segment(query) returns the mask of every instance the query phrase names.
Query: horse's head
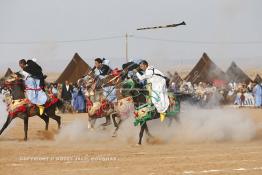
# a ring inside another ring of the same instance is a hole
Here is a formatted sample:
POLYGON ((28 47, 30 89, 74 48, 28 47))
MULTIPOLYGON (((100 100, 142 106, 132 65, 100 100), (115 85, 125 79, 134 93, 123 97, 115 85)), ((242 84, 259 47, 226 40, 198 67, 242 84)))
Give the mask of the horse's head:
POLYGON ((78 80, 77 84, 79 85, 77 86, 81 86, 84 87, 88 89, 91 88, 91 87, 94 83, 94 78, 91 77, 93 76, 87 75, 86 76, 78 80))
POLYGON ((5 78, 4 77, 0 79, 0 89, 2 90, 4 88, 5 78))
POLYGON ((19 81, 23 79, 23 75, 18 72, 14 73, 12 73, 8 76, 4 78, 4 82, 7 84, 17 82, 15 81, 19 81))
POLYGON ((145 103, 146 101, 146 97, 148 94, 148 92, 146 88, 142 86, 136 81, 131 78, 126 80, 122 83, 122 88, 121 92, 124 97, 129 96, 131 96, 132 97, 135 104, 145 103))
POLYGON ((18 71, 17 73, 13 73, 6 77, 5 77, 2 85, 4 86, 2 87, 9 89, 14 100, 15 99, 20 99, 25 98, 24 91, 25 87, 24 85, 23 78, 22 73, 21 75, 18 71))

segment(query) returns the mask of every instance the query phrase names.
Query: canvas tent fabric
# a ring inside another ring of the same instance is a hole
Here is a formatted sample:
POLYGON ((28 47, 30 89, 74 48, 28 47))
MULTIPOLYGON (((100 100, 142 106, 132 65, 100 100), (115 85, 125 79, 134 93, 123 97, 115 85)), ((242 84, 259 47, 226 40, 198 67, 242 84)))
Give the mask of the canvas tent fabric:
POLYGON ((222 81, 226 83, 227 79, 226 78, 226 74, 210 59, 206 53, 203 53, 203 54, 199 61, 185 78, 185 80, 192 83, 193 84, 201 82, 212 83, 215 81, 222 81))
POLYGON ((13 73, 11 69, 9 68, 8 68, 4 76, 4 77, 8 77, 9 75, 13 73))
POLYGON ((248 84, 248 83, 252 81, 244 72, 244 71, 239 68, 236 64, 235 62, 232 62, 230 66, 226 72, 228 79, 228 81, 233 81, 237 83, 242 83, 244 82, 248 84))
POLYGON ((254 82, 262 83, 262 79, 260 75, 258 74, 257 74, 254 80, 254 82))
POLYGON ((63 82, 68 81, 72 83, 78 82, 77 81, 77 80, 87 74, 91 69, 91 67, 80 57, 78 53, 75 53, 72 59, 65 69, 56 81, 58 83, 65 83, 63 82))
POLYGON ((176 73, 175 71, 173 75, 172 73, 168 71, 167 73, 168 77, 171 81, 172 82, 176 83, 177 84, 181 83, 183 80, 177 72, 176 73))

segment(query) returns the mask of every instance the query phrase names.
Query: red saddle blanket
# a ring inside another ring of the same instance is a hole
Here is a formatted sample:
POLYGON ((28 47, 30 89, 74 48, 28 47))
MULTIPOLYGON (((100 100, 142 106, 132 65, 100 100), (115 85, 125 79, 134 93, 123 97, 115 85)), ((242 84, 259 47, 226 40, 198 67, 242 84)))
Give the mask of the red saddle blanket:
MULTIPOLYGON (((97 109, 95 111, 95 115, 97 116, 101 116, 105 113, 106 113, 109 108, 110 108, 110 104, 107 102, 109 101, 103 100, 99 102, 94 103, 97 105, 96 107, 97 109)), ((89 98, 85 99, 87 100, 86 106, 89 111, 93 106, 94 108, 94 104, 89 98)))
MULTIPOLYGON (((9 117, 13 117, 18 113, 22 112, 26 112, 26 107, 28 106, 32 106, 34 108, 38 105, 33 104, 27 99, 22 99, 20 100, 14 100, 9 106, 8 104, 7 112, 8 110, 8 115, 9 117)), ((54 104, 58 102, 59 99, 54 96, 50 96, 46 103, 45 103, 44 107, 47 108, 48 108, 54 104)))
POLYGON ((59 99, 53 95, 52 95, 50 96, 49 97, 49 98, 45 104, 45 106, 44 104, 45 108, 48 108, 59 101, 59 99))

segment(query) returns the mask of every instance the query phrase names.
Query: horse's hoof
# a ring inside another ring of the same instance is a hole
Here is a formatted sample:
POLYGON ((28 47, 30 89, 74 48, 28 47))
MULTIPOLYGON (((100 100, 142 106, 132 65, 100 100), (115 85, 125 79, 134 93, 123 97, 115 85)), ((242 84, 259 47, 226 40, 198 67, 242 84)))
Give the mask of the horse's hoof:
POLYGON ((105 122, 107 123, 103 123, 102 126, 107 126, 111 124, 111 122, 105 122))
POLYGON ((87 125, 88 130, 89 129, 93 128, 92 127, 92 126, 89 122, 87 125))
POLYGON ((117 137, 117 134, 115 133, 111 136, 113 137, 117 137))
POLYGON ((143 145, 141 143, 137 143, 135 146, 139 147, 143 145))

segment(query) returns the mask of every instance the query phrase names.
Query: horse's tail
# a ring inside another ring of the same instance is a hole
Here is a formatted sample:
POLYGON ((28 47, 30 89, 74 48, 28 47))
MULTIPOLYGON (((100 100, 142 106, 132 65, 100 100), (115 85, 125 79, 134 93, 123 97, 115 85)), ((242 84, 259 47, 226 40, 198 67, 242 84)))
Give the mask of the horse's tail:
POLYGON ((58 98, 58 101, 54 104, 56 104, 56 108, 59 108, 57 109, 62 110, 64 108, 64 104, 63 100, 62 100, 58 98))
POLYGON ((48 99, 48 101, 45 105, 45 108, 50 109, 55 109, 62 110, 64 108, 64 104, 63 100, 60 99, 56 97, 51 97, 49 101, 48 99))

